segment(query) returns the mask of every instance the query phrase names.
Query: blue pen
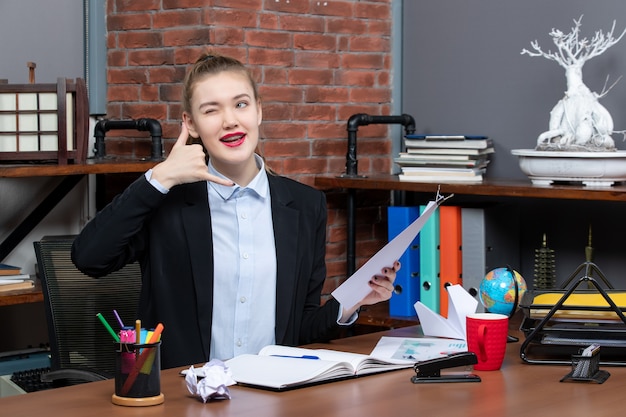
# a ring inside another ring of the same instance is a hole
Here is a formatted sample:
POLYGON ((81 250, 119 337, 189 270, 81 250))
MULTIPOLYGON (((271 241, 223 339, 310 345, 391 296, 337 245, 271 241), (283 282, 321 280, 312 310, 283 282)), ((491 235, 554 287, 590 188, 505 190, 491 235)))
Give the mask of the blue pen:
POLYGON ((311 355, 309 355, 293 356, 287 355, 272 355, 270 356, 279 357, 291 358, 308 359, 317 360, 321 359, 317 356, 311 355))

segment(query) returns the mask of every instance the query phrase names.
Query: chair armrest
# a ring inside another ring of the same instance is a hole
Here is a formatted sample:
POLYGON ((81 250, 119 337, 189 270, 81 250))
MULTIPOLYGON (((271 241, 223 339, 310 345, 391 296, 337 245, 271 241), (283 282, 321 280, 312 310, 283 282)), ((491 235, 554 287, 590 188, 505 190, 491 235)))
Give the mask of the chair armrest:
POLYGON ((86 382, 91 382, 111 379, 112 375, 107 375, 103 373, 84 369, 71 368, 69 369, 59 369, 44 373, 41 376, 41 382, 53 382, 61 380, 69 380, 71 379, 86 382))

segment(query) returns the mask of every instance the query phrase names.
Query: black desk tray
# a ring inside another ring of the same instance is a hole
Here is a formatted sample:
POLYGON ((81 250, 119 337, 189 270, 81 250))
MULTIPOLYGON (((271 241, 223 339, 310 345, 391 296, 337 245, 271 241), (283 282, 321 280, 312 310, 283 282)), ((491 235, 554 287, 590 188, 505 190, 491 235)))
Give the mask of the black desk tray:
POLYGON ((593 277, 583 276, 566 290, 559 290, 528 292, 519 304, 524 314, 520 329, 526 335, 520 349, 520 356, 524 362, 534 364, 546 364, 571 365, 571 357, 585 347, 595 343, 602 347, 602 359, 599 365, 612 366, 626 366, 626 317, 623 311, 624 307, 619 307, 614 300, 623 298, 626 292, 612 289, 604 290, 593 277), (542 304, 535 302, 544 293, 560 296, 554 304, 542 304), (593 305, 585 304, 577 304, 573 301, 590 296, 595 297, 593 305), (598 296, 607 302, 597 306, 598 296), (584 282, 587 288, 579 288, 584 282))

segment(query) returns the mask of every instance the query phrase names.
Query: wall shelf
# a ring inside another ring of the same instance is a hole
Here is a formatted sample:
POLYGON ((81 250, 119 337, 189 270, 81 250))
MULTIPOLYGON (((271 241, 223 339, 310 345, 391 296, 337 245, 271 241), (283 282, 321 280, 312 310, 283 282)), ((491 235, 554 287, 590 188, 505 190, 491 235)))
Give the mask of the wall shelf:
POLYGON ((436 193, 439 187, 440 192, 445 195, 452 193, 462 195, 533 198, 586 200, 601 201, 626 201, 626 186, 622 185, 607 187, 589 187, 578 185, 560 185, 540 186, 534 185, 528 180, 486 180, 482 183, 476 184, 468 184, 424 183, 401 181, 394 175, 382 175, 378 176, 362 177, 316 176, 314 184, 317 188, 324 189, 341 188, 363 190, 379 190, 402 191, 436 193))
MULTIPOLYGON (((91 159, 84 163, 63 165, 51 164, 0 164, 0 178, 64 177, 61 183, 46 196, 44 200, 39 206, 32 208, 31 212, 0 244, 0 263, 56 205, 86 174, 107 174, 140 173, 144 172, 156 165, 159 161, 104 158, 99 160, 91 159)), ((0 293, 0 306, 26 303, 39 302, 43 300, 40 286, 38 282, 33 289, 0 293)))

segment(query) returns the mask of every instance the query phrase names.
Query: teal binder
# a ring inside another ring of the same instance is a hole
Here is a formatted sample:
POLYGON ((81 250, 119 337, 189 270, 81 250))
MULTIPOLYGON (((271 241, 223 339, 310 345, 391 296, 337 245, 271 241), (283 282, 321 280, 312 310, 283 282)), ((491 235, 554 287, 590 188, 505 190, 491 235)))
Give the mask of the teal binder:
MULTIPOLYGON (((433 311, 439 313, 440 296, 439 281, 440 264, 439 249, 440 236, 439 229, 439 210, 435 210, 424 225, 419 235, 420 237, 420 301, 433 311)), ((426 209, 425 204, 420 207, 420 214, 426 209)))
MULTIPOLYGON (((419 299, 420 295, 419 265, 420 261, 419 248, 419 233, 400 258, 401 268, 397 273, 394 283, 395 289, 394 293, 389 301, 389 314, 392 316, 416 317, 416 312, 413 306, 419 299)), ((389 242, 399 234, 418 218, 420 212, 419 207, 403 206, 389 206, 387 211, 388 217, 388 237, 389 242)))

